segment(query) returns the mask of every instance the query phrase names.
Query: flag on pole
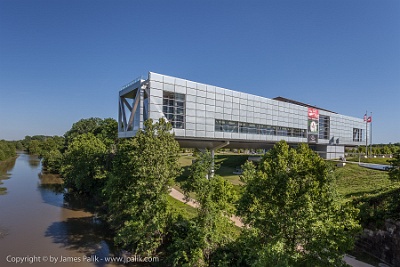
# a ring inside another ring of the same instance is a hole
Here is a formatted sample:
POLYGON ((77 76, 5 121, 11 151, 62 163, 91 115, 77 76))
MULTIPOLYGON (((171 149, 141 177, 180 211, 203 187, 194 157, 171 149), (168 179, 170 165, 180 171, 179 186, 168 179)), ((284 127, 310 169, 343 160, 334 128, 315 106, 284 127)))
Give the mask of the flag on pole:
POLYGON ((368 121, 367 120, 367 114, 365 114, 364 117, 364 122, 368 121))
POLYGON ((367 123, 373 122, 372 121, 372 116, 369 116, 367 119, 367 123))

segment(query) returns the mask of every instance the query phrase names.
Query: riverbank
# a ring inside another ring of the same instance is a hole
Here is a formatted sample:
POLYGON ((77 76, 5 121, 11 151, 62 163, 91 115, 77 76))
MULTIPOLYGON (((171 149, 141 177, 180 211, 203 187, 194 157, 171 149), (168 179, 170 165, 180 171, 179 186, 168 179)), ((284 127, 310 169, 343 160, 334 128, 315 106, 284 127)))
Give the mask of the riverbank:
POLYGON ((16 159, 17 159, 18 155, 1 161, 0 162, 0 196, 5 195, 7 192, 7 188, 2 186, 1 185, 3 185, 3 180, 5 180, 9 179, 9 177, 8 172, 14 167, 16 159))
MULTIPOLYGON (((41 163, 36 156, 21 153, 17 159, 2 165, 2 173, 8 177, 2 186, 7 187, 7 194, 0 196, 0 267, 15 266, 15 263, 7 261, 7 256, 34 255, 40 257, 60 257, 80 259, 79 267, 96 266, 106 267, 116 265, 103 263, 83 262, 83 258, 91 256, 102 258, 114 256, 106 236, 108 232, 100 222, 94 218, 93 214, 81 208, 72 200, 66 201, 60 186, 62 180, 56 176, 43 174, 41 163)), ((43 267, 54 266, 54 262, 34 262, 28 266, 38 266, 43 267)))

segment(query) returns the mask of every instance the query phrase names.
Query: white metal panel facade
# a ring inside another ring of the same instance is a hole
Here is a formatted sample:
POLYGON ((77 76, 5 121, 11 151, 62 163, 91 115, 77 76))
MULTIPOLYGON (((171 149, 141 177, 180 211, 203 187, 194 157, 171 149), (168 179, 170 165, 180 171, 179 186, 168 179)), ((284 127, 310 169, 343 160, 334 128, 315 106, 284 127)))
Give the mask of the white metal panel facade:
MULTIPOLYGON (((147 80, 135 88, 126 88, 120 92, 120 97, 129 96, 129 92, 142 87, 148 99, 148 108, 142 111, 148 113, 148 117, 157 120, 165 115, 163 111, 163 99, 166 92, 184 95, 185 106, 183 127, 173 129, 177 138, 202 139, 235 140, 266 142, 274 142, 282 140, 292 143, 308 142, 307 135, 292 135, 296 131, 307 131, 308 125, 308 107, 244 93, 173 77, 150 72, 147 80), (250 127, 273 126, 275 130, 274 134, 267 134, 263 132, 242 131, 243 123, 250 127), (221 131, 216 125, 217 120, 223 123, 235 123, 239 126, 228 131, 221 131), (292 134, 286 135, 287 131, 292 134)), ((329 127, 324 138, 318 138, 318 145, 361 145, 365 143, 365 124, 362 119, 342 115, 324 110, 320 110, 319 115, 329 117, 329 127), (362 136, 359 141, 354 139, 354 129, 362 129, 362 136)), ((122 125, 123 116, 119 114, 119 121, 120 137, 126 137, 133 136, 134 132, 130 135, 122 125)), ((120 100, 120 107, 124 102, 120 100)))

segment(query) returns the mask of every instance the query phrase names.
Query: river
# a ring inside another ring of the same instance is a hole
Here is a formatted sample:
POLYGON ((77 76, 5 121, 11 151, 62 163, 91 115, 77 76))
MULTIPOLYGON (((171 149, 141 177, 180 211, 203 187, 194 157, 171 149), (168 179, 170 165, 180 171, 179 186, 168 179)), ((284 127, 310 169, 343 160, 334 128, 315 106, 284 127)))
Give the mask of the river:
POLYGON ((2 188, 0 196, 0 266, 77 266, 81 267, 92 266, 112 266, 104 261, 111 254, 106 235, 108 231, 91 213, 80 207, 82 205, 65 201, 63 195, 62 181, 58 176, 41 173, 41 164, 37 157, 21 153, 16 158, 1 163, 0 172, 0 188, 2 188))

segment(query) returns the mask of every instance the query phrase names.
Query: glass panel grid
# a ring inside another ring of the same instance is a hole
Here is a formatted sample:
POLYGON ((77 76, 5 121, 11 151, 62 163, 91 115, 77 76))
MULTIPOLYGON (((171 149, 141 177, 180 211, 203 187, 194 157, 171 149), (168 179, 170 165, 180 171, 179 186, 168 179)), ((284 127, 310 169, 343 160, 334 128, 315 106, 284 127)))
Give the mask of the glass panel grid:
POLYGON ((176 93, 172 92, 164 91, 163 94, 163 112, 165 116, 172 125, 173 128, 182 129, 186 128, 185 127, 185 120, 184 122, 185 114, 185 94, 176 93))
POLYGON ((319 139, 324 139, 328 140, 330 135, 330 118, 329 116, 319 115, 319 139))
POLYGON ((297 137, 306 138, 306 129, 293 128, 287 127, 281 127, 268 125, 249 123, 239 122, 237 121, 221 120, 215 119, 215 132, 224 132, 243 133, 263 135, 273 135, 280 136, 297 137))

